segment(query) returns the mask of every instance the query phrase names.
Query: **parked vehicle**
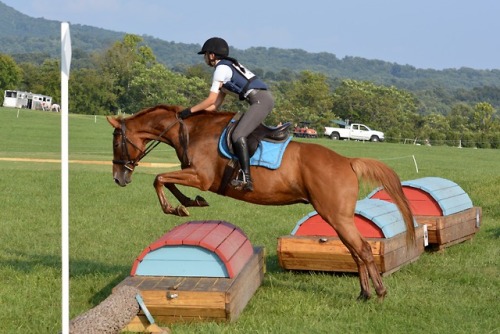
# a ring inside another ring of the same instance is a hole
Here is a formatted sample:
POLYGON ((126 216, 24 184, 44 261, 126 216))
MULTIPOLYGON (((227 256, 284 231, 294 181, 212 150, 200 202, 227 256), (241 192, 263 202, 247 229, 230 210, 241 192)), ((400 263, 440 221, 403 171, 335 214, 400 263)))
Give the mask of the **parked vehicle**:
POLYGON ((371 141, 373 142, 384 141, 384 134, 383 132, 370 129, 369 127, 363 124, 355 123, 351 124, 341 121, 333 121, 340 126, 338 127, 325 127, 324 135, 334 140, 347 139, 356 140, 371 141))
POLYGON ((316 130, 309 127, 311 122, 305 121, 303 121, 299 123, 299 125, 294 128, 294 137, 313 138, 317 138, 318 134, 316 130))

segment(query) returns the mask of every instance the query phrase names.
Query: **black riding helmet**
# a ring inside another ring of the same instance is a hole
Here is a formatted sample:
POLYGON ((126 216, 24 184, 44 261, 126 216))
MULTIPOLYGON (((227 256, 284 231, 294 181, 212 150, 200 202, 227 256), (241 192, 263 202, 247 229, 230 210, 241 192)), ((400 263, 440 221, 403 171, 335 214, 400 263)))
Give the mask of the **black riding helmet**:
POLYGON ((213 53, 217 56, 223 57, 227 57, 229 54, 229 48, 228 43, 223 39, 218 37, 214 37, 209 39, 203 44, 201 51, 198 52, 198 54, 213 53))

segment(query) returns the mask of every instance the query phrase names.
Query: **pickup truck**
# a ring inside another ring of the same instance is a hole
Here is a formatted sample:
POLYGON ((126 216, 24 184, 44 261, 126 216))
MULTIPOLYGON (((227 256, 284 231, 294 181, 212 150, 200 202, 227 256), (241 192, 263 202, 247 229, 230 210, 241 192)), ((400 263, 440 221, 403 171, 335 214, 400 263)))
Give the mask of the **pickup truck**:
POLYGON ((363 124, 354 123, 349 125, 343 122, 337 122, 340 126, 345 125, 343 127, 325 127, 324 135, 334 140, 347 139, 356 140, 371 141, 373 142, 384 141, 384 133, 379 131, 372 130, 367 126, 363 124))

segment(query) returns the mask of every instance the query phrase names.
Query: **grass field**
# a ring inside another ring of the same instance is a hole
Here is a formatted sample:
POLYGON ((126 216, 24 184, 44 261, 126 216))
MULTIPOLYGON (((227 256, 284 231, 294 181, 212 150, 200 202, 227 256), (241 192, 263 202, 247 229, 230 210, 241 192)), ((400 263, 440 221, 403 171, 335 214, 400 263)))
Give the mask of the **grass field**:
MULTIPOLYGON (((418 261, 383 279, 389 292, 383 304, 374 299, 364 303, 355 301, 359 291, 357 275, 286 272, 279 268, 276 254, 277 238, 290 233, 298 220, 314 209, 308 205, 263 207, 240 202, 210 193, 201 194, 211 205, 207 208, 190 208, 191 217, 183 218, 163 215, 152 186, 154 175, 169 169, 138 167, 132 183, 123 189, 115 185, 111 175, 111 165, 70 163, 70 312, 72 318, 97 305, 111 293, 111 289, 129 274, 133 261, 145 247, 174 226, 190 220, 216 219, 228 221, 241 227, 254 245, 265 246, 267 255, 267 272, 263 283, 236 322, 231 324, 210 323, 180 324, 170 326, 175 333, 500 333, 499 307, 500 302, 500 150, 461 149, 450 147, 432 147, 384 143, 336 142, 325 139, 309 139, 349 156, 373 157, 386 162, 405 180, 429 176, 443 177, 458 183, 469 195, 475 205, 483 208, 482 227, 474 239, 437 253, 425 252, 418 261), (417 172, 413 155, 419 167, 417 172)), ((0 186, 0 333, 57 333, 61 327, 61 289, 60 164, 55 162, 14 161, 19 158, 56 160, 60 158, 60 114, 0 108, 0 186)), ((103 117, 70 115, 70 160, 110 161, 112 157, 112 130, 103 117)), ((146 162, 178 163, 171 148, 161 145, 146 158, 146 162)), ((200 194, 197 189, 181 188, 189 196, 200 194)), ((361 196, 372 190, 363 189, 361 196)))

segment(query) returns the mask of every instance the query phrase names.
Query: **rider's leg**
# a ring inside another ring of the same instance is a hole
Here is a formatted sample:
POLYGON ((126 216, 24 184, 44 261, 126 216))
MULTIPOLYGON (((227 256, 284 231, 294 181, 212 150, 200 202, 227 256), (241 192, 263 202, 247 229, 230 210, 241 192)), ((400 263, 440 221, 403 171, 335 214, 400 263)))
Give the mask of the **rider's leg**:
POLYGON ((236 155, 239 161, 241 169, 241 172, 237 180, 233 180, 232 185, 237 188, 241 188, 248 191, 253 191, 253 185, 252 180, 250 174, 250 165, 249 158, 250 160, 248 149, 247 141, 245 137, 239 137, 233 144, 233 148, 236 155))
POLYGON ((247 190, 253 190, 253 185, 251 184, 248 148, 246 141, 246 139, 264 120, 271 111, 274 105, 274 100, 269 91, 262 90, 251 96, 248 100, 250 107, 241 118, 233 132, 231 138, 236 156, 238 157, 241 167, 240 179, 234 180, 237 184, 245 183, 245 179, 250 180, 250 185, 243 187, 247 190))

